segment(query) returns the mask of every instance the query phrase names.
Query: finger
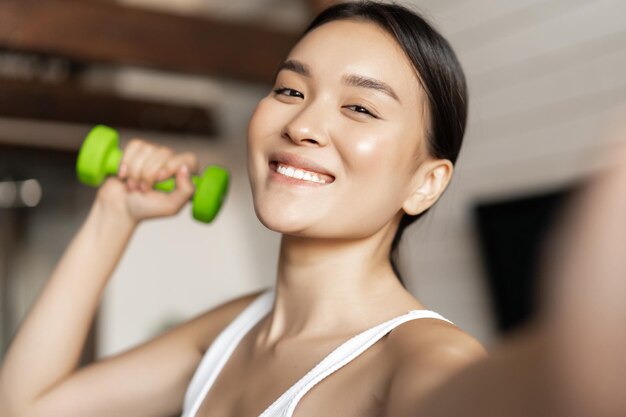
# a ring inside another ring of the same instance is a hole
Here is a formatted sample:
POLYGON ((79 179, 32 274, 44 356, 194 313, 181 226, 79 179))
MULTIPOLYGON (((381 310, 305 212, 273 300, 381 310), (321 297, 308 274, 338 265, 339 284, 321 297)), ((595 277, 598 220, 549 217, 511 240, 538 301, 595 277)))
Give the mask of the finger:
POLYGON ((161 200, 160 204, 164 209, 166 215, 173 215, 179 212, 182 208, 191 198, 195 190, 195 189, 191 180, 191 175, 188 169, 183 165, 176 174, 176 187, 171 193, 157 193, 154 197, 161 200))
POLYGON ((168 159, 172 157, 173 151, 167 147, 158 147, 147 159, 143 165, 141 176, 147 185, 148 189, 152 188, 154 183, 161 180, 160 175, 164 166, 168 159))
POLYGON ((128 142, 123 152, 119 167, 118 176, 120 179, 124 179, 128 177, 128 167, 129 163, 133 160, 134 156, 140 149, 144 145, 145 141, 141 139, 133 139, 128 142))
POLYGON ((126 184, 127 191, 134 191, 136 188, 137 181, 131 177, 131 167, 134 166, 137 155, 141 153, 143 148, 147 145, 146 141, 142 139, 132 139, 128 144, 122 157, 120 168, 122 174, 121 179, 125 180, 126 184))
POLYGON ((129 161, 128 170, 128 176, 129 180, 133 180, 135 184, 138 188, 140 184, 144 182, 142 175, 143 166, 146 162, 156 150, 156 146, 149 143, 145 143, 136 153, 131 161, 129 161))
POLYGON ((182 201, 186 201, 191 198, 195 190, 195 188, 191 179, 191 173, 187 165, 183 165, 179 170, 176 175, 176 187, 174 191, 174 195, 182 201))
POLYGON ((182 166, 186 165, 190 174, 197 172, 197 159, 194 153, 187 152, 174 155, 168 160, 165 166, 166 175, 168 177, 176 175, 182 166))

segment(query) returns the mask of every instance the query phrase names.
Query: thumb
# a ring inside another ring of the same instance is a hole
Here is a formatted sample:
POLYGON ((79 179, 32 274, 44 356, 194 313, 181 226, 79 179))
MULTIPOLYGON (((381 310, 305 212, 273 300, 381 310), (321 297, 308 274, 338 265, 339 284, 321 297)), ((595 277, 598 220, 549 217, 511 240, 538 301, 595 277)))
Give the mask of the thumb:
POLYGON ((190 199, 195 190, 189 174, 189 169, 185 166, 181 166, 176 173, 175 178, 175 186, 174 190, 168 193, 155 193, 155 197, 161 201, 163 205, 164 213, 168 215, 173 215, 180 212, 180 211, 190 199))
POLYGON ((174 198, 182 203, 188 201, 194 193, 195 188, 191 179, 191 174, 187 165, 182 165, 176 173, 176 185, 175 189, 171 194, 174 198))

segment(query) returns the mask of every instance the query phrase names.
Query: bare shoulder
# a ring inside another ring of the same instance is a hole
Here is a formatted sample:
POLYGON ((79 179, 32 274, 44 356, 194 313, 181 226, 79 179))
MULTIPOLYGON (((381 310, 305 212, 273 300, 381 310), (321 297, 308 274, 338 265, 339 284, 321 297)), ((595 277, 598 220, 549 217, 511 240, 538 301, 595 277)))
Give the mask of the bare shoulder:
POLYGON ((407 322, 397 327, 388 336, 389 353, 398 359, 398 364, 419 363, 427 366, 433 363, 438 363, 450 361, 454 362, 466 360, 472 360, 485 356, 486 352, 482 345, 473 337, 452 323, 437 319, 425 318, 407 322))
POLYGON ((206 351, 218 334, 261 294, 267 290, 267 288, 248 293, 222 303, 194 317, 187 322, 187 327, 191 330, 190 332, 193 336, 195 344, 201 353, 206 351))
POLYGON ((390 384, 387 415, 399 416, 409 414, 411 409, 415 407, 423 397, 442 384, 449 378, 466 367, 483 359, 487 356, 485 348, 473 337, 455 325, 442 320, 434 319, 420 319, 407 322, 399 326, 389 334, 387 343, 388 347, 388 354, 392 356, 391 361, 394 367, 390 384))

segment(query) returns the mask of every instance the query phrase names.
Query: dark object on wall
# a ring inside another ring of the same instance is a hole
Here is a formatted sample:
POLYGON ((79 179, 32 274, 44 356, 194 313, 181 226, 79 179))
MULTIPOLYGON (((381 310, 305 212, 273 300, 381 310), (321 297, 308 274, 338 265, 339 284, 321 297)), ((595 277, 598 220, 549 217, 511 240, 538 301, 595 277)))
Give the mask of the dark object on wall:
POLYGON ((495 311, 498 330, 503 333, 511 331, 523 324, 535 314, 537 299, 536 293, 538 288, 537 276, 542 247, 546 237, 559 213, 560 209, 577 186, 571 185, 562 189, 547 191, 540 194, 516 197, 504 200, 478 203, 474 205, 474 219, 476 223, 493 307, 495 311))

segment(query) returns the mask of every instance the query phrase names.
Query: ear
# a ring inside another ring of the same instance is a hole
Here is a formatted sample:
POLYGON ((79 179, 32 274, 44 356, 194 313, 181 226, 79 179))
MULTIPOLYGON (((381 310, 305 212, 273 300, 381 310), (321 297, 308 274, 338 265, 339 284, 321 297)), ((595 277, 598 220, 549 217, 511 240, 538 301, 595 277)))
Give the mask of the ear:
POLYGON ((402 207, 405 212, 410 215, 416 215, 426 210, 436 202, 447 186, 452 176, 454 168, 452 162, 446 159, 439 159, 433 160, 431 159, 421 164, 412 179, 411 192, 405 201, 402 207))

